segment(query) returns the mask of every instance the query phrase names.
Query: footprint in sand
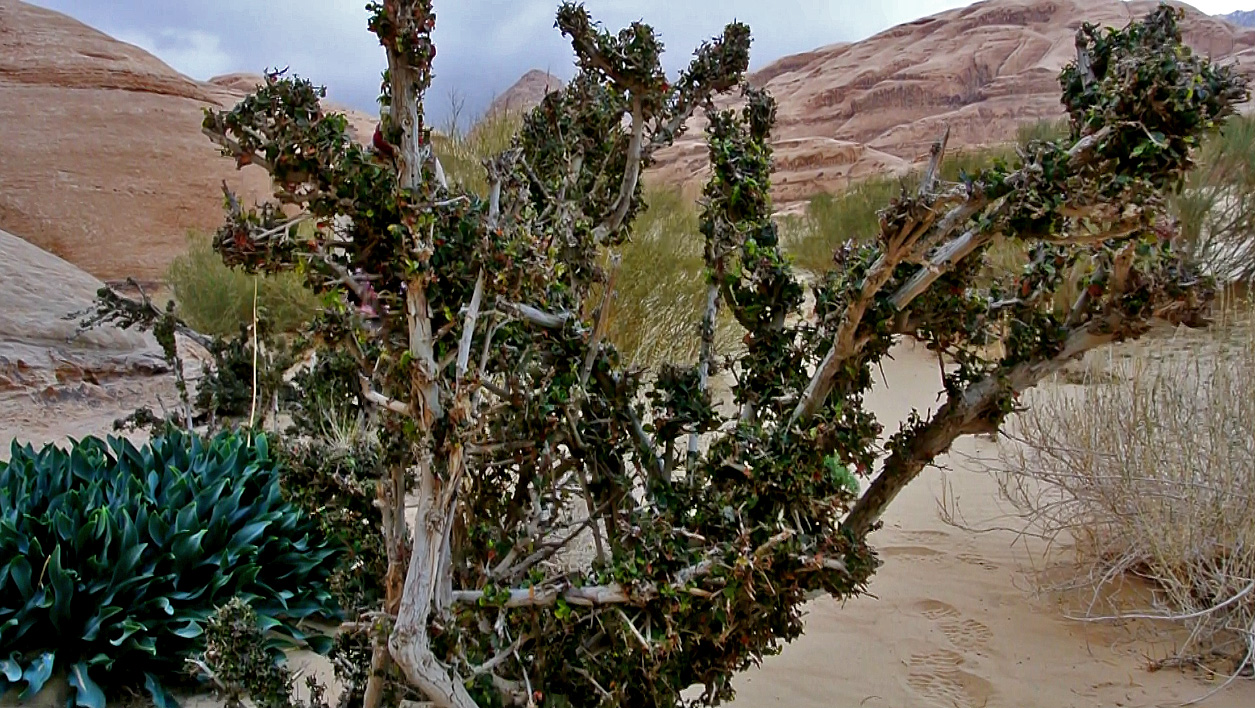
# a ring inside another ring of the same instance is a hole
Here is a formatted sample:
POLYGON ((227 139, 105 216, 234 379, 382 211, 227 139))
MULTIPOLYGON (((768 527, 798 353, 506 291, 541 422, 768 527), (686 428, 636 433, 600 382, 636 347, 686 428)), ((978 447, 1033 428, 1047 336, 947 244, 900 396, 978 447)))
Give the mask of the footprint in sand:
POLYGON ((907 685, 923 699, 934 705, 949 708, 980 708, 987 705, 994 692, 993 685, 985 679, 963 668, 966 663, 965 658, 957 652, 944 649, 914 654, 910 659, 907 685))
POLYGON ((915 531, 899 531, 893 535, 893 541, 901 541, 896 544, 888 544, 877 549, 880 556, 885 559, 897 557, 902 557, 910 560, 939 562, 949 555, 946 551, 940 550, 947 542, 949 534, 939 531, 917 530, 915 531))
POLYGON ((916 603, 916 609, 919 614, 935 622, 942 633, 956 648, 969 651, 977 651, 985 647, 993 638, 992 632, 987 625, 977 620, 964 617, 958 609, 944 602, 929 599, 916 603))
POLYGON ((883 557, 904 557, 916 559, 931 559, 944 555, 944 552, 926 546, 904 545, 898 546, 886 546, 878 549, 879 555, 883 557))
POLYGON ((904 540, 920 543, 931 543, 940 542, 950 538, 950 534, 944 531, 926 530, 905 530, 900 532, 896 535, 904 540))
POLYGON ((999 567, 995 564, 978 555, 970 553, 963 553, 955 557, 962 562, 980 567, 981 569, 991 571, 998 570, 999 567))

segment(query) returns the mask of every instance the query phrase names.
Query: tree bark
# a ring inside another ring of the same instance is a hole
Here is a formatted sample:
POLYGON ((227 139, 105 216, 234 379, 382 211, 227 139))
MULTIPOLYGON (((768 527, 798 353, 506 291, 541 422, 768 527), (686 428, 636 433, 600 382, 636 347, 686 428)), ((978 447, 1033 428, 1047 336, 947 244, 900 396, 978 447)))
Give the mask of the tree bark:
MULTIPOLYGON (((412 278, 406 285, 406 311, 410 351, 413 356, 410 402, 420 435, 413 445, 417 454, 418 504, 409 559, 389 557, 389 577, 404 571, 404 581, 393 630, 386 648, 409 682, 420 689, 438 708, 477 708, 459 678, 439 661, 430 648, 428 624, 441 596, 450 597, 451 587, 440 592, 441 579, 447 577, 449 506, 460 469, 459 459, 449 461, 449 489, 443 492, 434 468, 432 426, 444 414, 439 390, 430 309, 423 277, 412 278)), ((426 154, 422 145, 421 90, 424 85, 423 68, 411 65, 406 56, 390 46, 388 59, 391 82, 392 116, 401 129, 401 146, 397 157, 399 189, 420 192, 423 182, 423 164, 426 154)), ((429 257, 431 245, 418 233, 411 247, 420 261, 429 257)), ((394 514, 404 515, 404 497, 394 500, 394 514)), ((410 3, 402 2, 397 16, 408 16, 410 3)))
POLYGON ((925 425, 915 431, 907 442, 887 458, 881 472, 856 503, 841 525, 841 530, 857 538, 865 537, 899 493, 939 456, 946 452, 960 435, 988 432, 995 426, 991 414, 1003 396, 1022 393, 1085 352, 1116 340, 1121 320, 1116 314, 1074 329, 1061 350, 1054 358, 1026 362, 991 373, 956 397, 951 397, 925 425))
POLYGON ((441 593, 440 586, 444 571, 447 527, 451 520, 442 502, 450 496, 447 489, 443 494, 428 457, 420 463, 418 499, 415 521, 413 549, 410 557, 403 598, 389 645, 393 657, 409 681, 440 708, 477 708, 476 704, 459 679, 431 652, 427 623, 441 593))

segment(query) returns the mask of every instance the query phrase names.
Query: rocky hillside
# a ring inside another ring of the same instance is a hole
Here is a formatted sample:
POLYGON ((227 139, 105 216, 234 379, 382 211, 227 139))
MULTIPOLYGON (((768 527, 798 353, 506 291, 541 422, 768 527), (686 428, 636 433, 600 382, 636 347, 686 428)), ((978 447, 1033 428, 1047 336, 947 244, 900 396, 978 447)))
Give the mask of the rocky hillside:
POLYGON ((564 84, 562 79, 542 70, 534 69, 527 72, 503 93, 494 98, 484 114, 491 115, 503 112, 515 112, 526 111, 539 104, 546 94, 552 91, 561 89, 564 84))
POLYGON ((1247 11, 1237 11, 1224 15, 1219 16, 1220 18, 1238 26, 1251 28, 1255 28, 1255 10, 1249 10, 1247 11))
MULTIPOLYGON (((778 60, 755 73, 750 80, 769 89, 779 101, 777 199, 786 204, 819 191, 843 187, 851 179, 920 161, 947 125, 951 130, 951 147, 977 146, 1013 139, 1019 124, 1062 115, 1057 74, 1075 56, 1074 35, 1084 21, 1119 27, 1146 14, 1158 4, 1153 0, 991 0, 894 27, 858 43, 833 45, 778 60)), ((1255 33, 1188 8, 1184 26, 1187 42, 1197 51, 1255 69, 1255 33)), ((657 176, 671 182, 687 183, 704 181, 705 158, 700 126, 695 124, 674 148, 660 154, 657 176)))
POLYGON ((75 266, 5 231, 0 231, 0 322, 0 394, 16 391, 38 391, 61 384, 99 383, 110 378, 164 371, 167 367, 152 336, 105 326, 77 334, 78 320, 69 316, 90 308, 101 282, 75 266))
POLYGON ((215 229, 222 221, 221 185, 224 180, 251 201, 269 194, 267 176, 257 167, 239 171, 199 132, 204 107, 234 105, 249 88, 252 77, 230 77, 217 83, 192 81, 139 48, 118 41, 64 15, 15 0, 0 0, 0 179, 0 226, 108 281, 133 276, 146 280, 162 278, 171 259, 185 248, 188 229, 215 229))
MULTIPOLYGON (((233 105, 260 80, 255 74, 234 74, 203 82, 192 80, 136 47, 115 40, 64 15, 14 0, 0 0, 0 191, 0 226, 106 280, 162 278, 170 260, 184 249, 188 229, 214 229, 221 221, 220 184, 225 181, 250 201, 268 195, 267 176, 257 168, 235 169, 199 131, 204 107, 233 105)), ((948 125, 954 146, 987 144, 1012 137, 1018 124, 1060 114, 1056 73, 1072 56, 1074 30, 1085 20, 1120 26, 1152 9, 1154 0, 991 0, 896 27, 857 43, 836 44, 779 59, 753 74, 752 81, 770 88, 779 101, 776 196, 781 205, 796 205, 818 191, 835 190, 867 175, 904 170, 926 153, 929 143, 948 125)), ((1255 68, 1255 32, 1191 10, 1186 25, 1189 42, 1200 52, 1255 68)), ((696 188, 704 181, 705 152, 699 119, 675 147, 661 153, 649 177, 696 188)), ((497 99, 490 110, 524 110, 562 82, 547 73, 533 70, 497 99)), ((360 140, 373 131, 375 117, 348 112, 360 140)))

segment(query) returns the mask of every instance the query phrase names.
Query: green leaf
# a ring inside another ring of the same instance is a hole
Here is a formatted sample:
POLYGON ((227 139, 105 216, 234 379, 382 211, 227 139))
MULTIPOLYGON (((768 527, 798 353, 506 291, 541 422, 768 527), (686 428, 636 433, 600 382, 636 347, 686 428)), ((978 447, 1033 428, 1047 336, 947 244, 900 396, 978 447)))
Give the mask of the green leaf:
POLYGON ((58 630, 62 630, 62 624, 71 621, 72 602, 74 593, 74 571, 63 567, 61 561, 61 545, 57 545, 53 552, 48 567, 48 578, 53 590, 53 611, 48 618, 58 630))
POLYGON ((171 545, 171 551, 181 567, 198 558, 202 554, 201 545, 201 541, 208 531, 203 529, 195 533, 176 538, 171 545))
POLYGON ((94 616, 85 624, 82 636, 83 640, 88 642, 95 641, 104 622, 123 611, 122 607, 112 606, 105 606, 100 608, 94 616))
POLYGON ((251 543, 259 537, 260 537, 270 523, 269 519, 248 524, 234 535, 230 542, 230 546, 234 548, 251 543))
POLYGON ((23 557, 18 557, 11 562, 10 567, 10 575, 13 579, 20 593, 23 598, 28 598, 33 594, 32 577, 33 571, 29 562, 23 557))
POLYGON ((52 675, 55 661, 55 652, 48 652, 43 654, 28 666, 21 677, 27 684, 27 687, 18 698, 25 700, 33 698, 35 694, 39 693, 52 675))
POLYGON ((151 673, 145 673, 145 687, 153 701, 155 708, 181 708, 177 700, 167 691, 158 678, 151 673))
POLYGON ((87 666, 82 661, 71 667, 69 674, 69 684, 76 689, 75 705, 84 708, 105 708, 106 702, 104 694, 98 685, 89 677, 87 666))
POLYGON ((183 531, 190 531, 196 527, 196 512, 197 510, 195 502, 191 502, 184 507, 177 515, 174 529, 176 532, 183 531))
POLYGON ((204 632, 203 628, 195 620, 189 620, 185 626, 171 631, 174 635, 187 639, 193 639, 202 636, 204 632))
POLYGON ((128 639, 138 632, 147 631, 148 627, 130 618, 126 618, 120 625, 121 633, 117 638, 110 640, 110 644, 116 647, 122 646, 128 639))
POLYGON ((318 634, 306 638, 306 642, 311 650, 321 655, 327 655, 334 646, 335 642, 333 638, 325 635, 318 634))
POLYGON ((4 660, 0 660, 0 672, 7 681, 15 683, 20 680, 22 676, 22 669, 16 658, 16 652, 8 659, 4 660))

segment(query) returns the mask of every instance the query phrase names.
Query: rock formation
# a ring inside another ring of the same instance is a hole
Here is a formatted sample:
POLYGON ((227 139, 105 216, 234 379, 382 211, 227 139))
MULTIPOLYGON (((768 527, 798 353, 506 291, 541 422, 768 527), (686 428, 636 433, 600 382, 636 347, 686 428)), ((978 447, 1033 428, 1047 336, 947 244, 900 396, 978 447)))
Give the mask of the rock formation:
MULTIPOLYGON (((991 0, 894 27, 860 42, 833 45, 773 62, 751 76, 751 83, 767 87, 778 100, 776 199, 785 204, 817 192, 842 187, 849 179, 910 165, 926 156, 931 143, 949 126, 952 148, 985 145, 1013 139, 1020 124, 1063 115, 1056 75, 1075 56, 1074 33, 1084 22, 1120 27, 1154 9, 1155 0, 991 0)), ((1184 29, 1188 43, 1197 51, 1250 69, 1255 63, 1255 30, 1243 29, 1188 8, 1184 29)), ((697 120, 674 148, 658 153, 657 177, 673 182, 704 181, 701 121, 697 120)))
POLYGON ((1238 26, 1255 28, 1255 10, 1248 10, 1246 11, 1238 11, 1218 16, 1222 19, 1238 26))
POLYGON ((78 334, 78 320, 70 316, 90 307, 102 282, 70 263, 14 235, 0 230, 0 337, 0 393, 15 390, 40 390, 60 384, 97 383, 113 377, 163 372, 168 368, 152 335, 101 326, 78 334))
POLYGON ((190 229, 212 230, 222 223, 221 185, 224 180, 249 202, 269 195, 267 174, 255 166, 238 171, 200 132, 203 108, 234 105, 249 89, 251 77, 238 75, 213 82, 193 81, 137 47, 118 41, 60 13, 15 0, 0 0, 0 125, 4 125, 0 149, 0 226, 102 278, 112 280, 133 276, 145 281, 162 278, 171 259, 186 248, 186 234, 190 229))
POLYGON ((546 94, 552 91, 559 90, 564 86, 564 81, 558 77, 541 70, 534 69, 527 72, 503 93, 494 98, 484 115, 491 115, 502 112, 521 112, 529 110, 539 104, 546 94))

